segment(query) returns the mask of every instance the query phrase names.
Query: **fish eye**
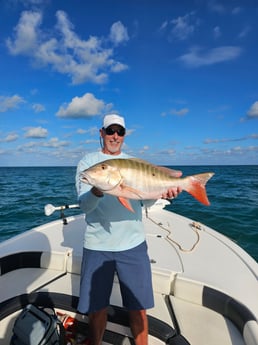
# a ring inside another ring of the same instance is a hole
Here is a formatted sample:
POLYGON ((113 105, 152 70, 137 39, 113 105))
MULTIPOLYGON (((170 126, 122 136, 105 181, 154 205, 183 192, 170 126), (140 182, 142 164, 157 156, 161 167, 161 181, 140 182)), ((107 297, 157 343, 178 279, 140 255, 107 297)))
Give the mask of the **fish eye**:
POLYGON ((104 164, 101 166, 102 170, 105 170, 106 168, 106 166, 104 164))

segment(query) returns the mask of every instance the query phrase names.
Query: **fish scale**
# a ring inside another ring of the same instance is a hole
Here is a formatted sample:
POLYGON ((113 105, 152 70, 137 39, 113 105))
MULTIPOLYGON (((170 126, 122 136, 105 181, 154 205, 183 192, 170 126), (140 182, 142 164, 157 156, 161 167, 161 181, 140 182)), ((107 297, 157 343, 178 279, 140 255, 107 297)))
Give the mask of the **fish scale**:
POLYGON ((163 173, 153 166, 145 164, 141 162, 130 161, 127 167, 122 165, 123 167, 120 169, 122 177, 124 177, 124 181, 127 186, 128 181, 131 185, 131 186, 138 189, 140 185, 143 190, 150 192, 155 189, 160 190, 160 187, 168 188, 171 184, 171 178, 163 173), (159 184, 152 183, 157 180, 159 184))

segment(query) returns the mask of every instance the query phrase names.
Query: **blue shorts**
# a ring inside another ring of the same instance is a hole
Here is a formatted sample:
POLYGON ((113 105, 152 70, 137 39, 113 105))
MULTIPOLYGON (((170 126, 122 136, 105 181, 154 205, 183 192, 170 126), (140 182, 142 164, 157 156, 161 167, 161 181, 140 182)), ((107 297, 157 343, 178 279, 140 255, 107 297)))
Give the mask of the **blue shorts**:
POLYGON ((150 261, 147 252, 147 245, 144 241, 143 243, 132 249, 117 252, 107 251, 97 251, 83 248, 83 255, 81 272, 80 295, 78 307, 78 311, 83 314, 98 311, 109 306, 115 271, 119 280, 122 299, 124 307, 130 310, 140 310, 154 307, 150 261))

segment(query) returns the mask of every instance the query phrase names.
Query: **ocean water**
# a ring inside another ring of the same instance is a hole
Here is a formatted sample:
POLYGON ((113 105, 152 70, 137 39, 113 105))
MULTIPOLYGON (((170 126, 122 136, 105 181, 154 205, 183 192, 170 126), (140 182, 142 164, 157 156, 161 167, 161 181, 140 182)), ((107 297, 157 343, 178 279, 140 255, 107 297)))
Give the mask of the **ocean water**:
MULTIPOLYGON (((207 207, 202 205, 188 194, 184 192, 169 205, 167 209, 211 227, 235 241, 258 262, 258 166, 183 166, 174 168, 182 170, 184 176, 202 172, 212 171, 216 173, 207 184, 206 188, 211 205, 207 207)), ((44 213, 44 206, 50 203, 56 206, 78 203, 74 182, 76 167, 0 167, 0 242, 34 227, 56 219, 61 215, 57 212, 47 218, 44 213)), ((80 210, 65 210, 67 216, 80 213, 80 210)))

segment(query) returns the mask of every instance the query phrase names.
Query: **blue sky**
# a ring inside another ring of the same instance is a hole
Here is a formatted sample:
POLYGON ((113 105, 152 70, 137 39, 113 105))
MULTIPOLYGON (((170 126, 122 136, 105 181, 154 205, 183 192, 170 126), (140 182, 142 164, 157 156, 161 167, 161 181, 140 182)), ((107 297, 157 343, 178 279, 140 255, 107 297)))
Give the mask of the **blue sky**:
POLYGON ((112 111, 125 116, 127 128, 124 150, 134 156, 148 160, 156 164, 173 165, 232 164, 258 164, 258 1, 186 0, 97 0, 93 1, 77 0, 0 0, 0 166, 19 166, 76 165, 83 155, 99 148, 99 129, 103 115, 112 111))

